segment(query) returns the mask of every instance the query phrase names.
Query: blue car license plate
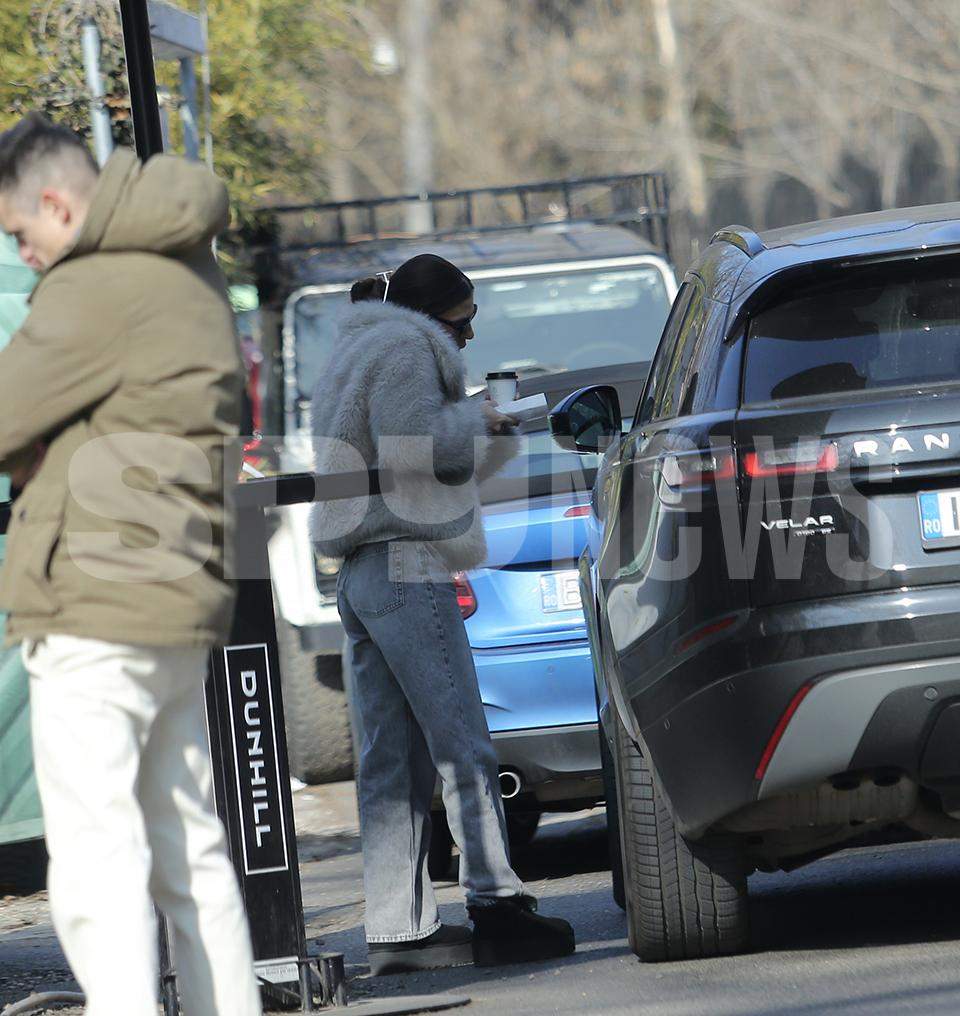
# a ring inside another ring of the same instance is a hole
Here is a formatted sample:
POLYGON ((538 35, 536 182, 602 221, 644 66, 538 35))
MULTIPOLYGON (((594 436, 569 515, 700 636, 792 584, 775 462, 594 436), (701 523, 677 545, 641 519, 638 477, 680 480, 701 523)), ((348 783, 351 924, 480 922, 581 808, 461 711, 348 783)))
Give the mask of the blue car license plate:
POLYGON ((918 500, 922 543, 925 548, 934 549, 960 546, 960 488, 942 491, 918 493, 918 500))
POLYGON ((582 610, 582 603, 579 582, 579 574, 577 570, 565 570, 540 575, 540 583, 542 610, 546 613, 575 610, 582 610))

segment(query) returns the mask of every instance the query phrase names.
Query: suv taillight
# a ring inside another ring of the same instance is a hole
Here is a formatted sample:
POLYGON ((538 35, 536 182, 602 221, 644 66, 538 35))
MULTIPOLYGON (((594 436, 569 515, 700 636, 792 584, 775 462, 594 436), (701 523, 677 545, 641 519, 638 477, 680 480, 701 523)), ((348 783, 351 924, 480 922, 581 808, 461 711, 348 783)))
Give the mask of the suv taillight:
POLYGON ((798 444, 792 447, 750 452, 743 455, 743 467, 746 475, 753 478, 805 474, 835 472, 840 462, 836 443, 806 443, 798 444))
POLYGON ((719 481, 732 479, 735 475, 736 467, 733 451, 722 450, 720 451, 678 455, 668 455, 663 458, 661 467, 663 480, 671 488, 699 487, 719 481))
POLYGON ((459 607, 464 620, 472 616, 477 610, 477 601, 471 585, 464 573, 456 573, 453 578, 459 607))

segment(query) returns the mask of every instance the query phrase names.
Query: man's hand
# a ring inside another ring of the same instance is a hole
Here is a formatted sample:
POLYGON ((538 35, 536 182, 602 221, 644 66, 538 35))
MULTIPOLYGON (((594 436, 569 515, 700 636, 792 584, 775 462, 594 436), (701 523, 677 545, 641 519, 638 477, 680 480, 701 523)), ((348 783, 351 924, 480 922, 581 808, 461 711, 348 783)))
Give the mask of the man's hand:
POLYGON ((490 400, 484 400, 482 407, 488 432, 491 435, 496 435, 510 433, 516 426, 518 421, 513 417, 499 412, 490 400))

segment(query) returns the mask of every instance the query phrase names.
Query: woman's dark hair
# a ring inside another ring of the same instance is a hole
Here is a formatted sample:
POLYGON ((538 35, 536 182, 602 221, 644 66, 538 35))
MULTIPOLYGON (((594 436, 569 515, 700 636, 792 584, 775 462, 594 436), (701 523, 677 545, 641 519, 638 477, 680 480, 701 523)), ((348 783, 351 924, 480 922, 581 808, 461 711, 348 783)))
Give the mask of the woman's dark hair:
POLYGON ((382 301, 386 288, 385 279, 378 277, 370 277, 358 281, 352 285, 350 293, 352 303, 357 303, 367 301, 382 301))
POLYGON ((386 291, 386 301, 435 317, 441 315, 472 297, 474 288, 468 277, 452 263, 434 254, 422 254, 409 259, 394 272, 389 281, 389 285, 381 278, 368 278, 355 283, 351 290, 351 299, 354 303, 366 300, 383 300, 386 291))

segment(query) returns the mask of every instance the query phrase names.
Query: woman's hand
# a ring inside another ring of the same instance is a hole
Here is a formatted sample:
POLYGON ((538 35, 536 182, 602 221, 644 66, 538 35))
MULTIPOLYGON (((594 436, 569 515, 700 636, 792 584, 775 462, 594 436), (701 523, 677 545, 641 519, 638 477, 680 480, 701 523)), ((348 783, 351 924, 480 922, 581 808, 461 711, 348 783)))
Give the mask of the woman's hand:
POLYGON ((491 401, 486 400, 481 404, 487 428, 488 434, 493 435, 511 433, 518 423, 515 417, 499 412, 491 401))

